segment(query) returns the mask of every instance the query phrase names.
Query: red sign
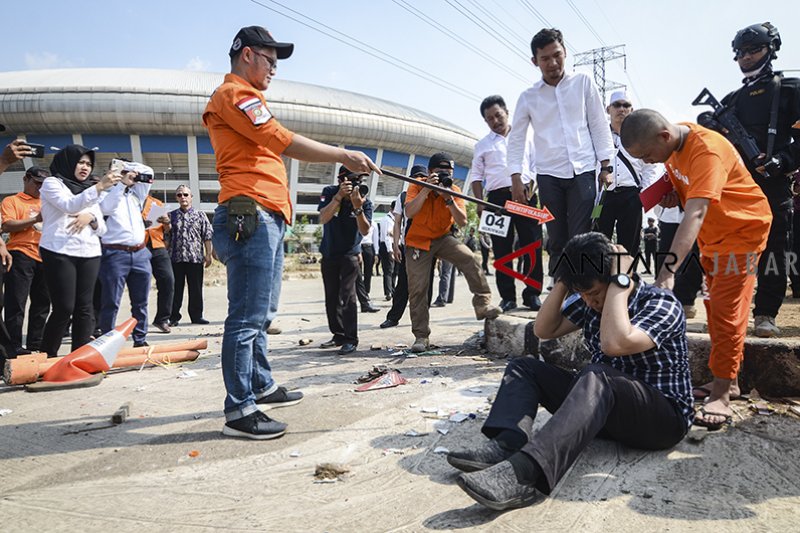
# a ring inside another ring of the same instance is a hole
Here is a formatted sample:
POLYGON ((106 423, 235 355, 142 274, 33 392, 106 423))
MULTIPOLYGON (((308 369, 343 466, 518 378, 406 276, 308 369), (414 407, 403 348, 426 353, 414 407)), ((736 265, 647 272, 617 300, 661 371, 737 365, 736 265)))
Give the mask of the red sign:
POLYGON ((546 206, 542 209, 540 209, 508 200, 505 204, 504 207, 507 212, 536 220, 541 224, 554 220, 555 218, 546 206))
POLYGON ((640 197, 641 202, 645 211, 648 211, 660 202, 665 195, 674 189, 666 171, 660 178, 641 192, 640 197))
POLYGON ((529 245, 525 246, 510 254, 495 260, 493 264, 496 270, 523 282, 527 285, 541 291, 542 287, 542 281, 529 277, 533 270, 536 264, 536 250, 541 247, 541 241, 537 240, 529 245), (530 258, 530 270, 524 274, 517 272, 513 267, 514 260, 527 254, 530 258), (510 262, 511 267, 507 266, 510 262))

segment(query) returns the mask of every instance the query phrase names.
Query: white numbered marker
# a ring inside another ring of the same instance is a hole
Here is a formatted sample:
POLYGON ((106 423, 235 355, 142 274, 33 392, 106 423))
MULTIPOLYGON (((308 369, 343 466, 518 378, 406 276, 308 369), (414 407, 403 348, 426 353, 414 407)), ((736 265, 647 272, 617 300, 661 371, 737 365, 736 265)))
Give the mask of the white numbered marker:
POLYGON ((508 234, 509 228, 511 221, 511 217, 497 214, 484 210, 482 213, 479 227, 479 231, 493 235, 504 237, 508 234))

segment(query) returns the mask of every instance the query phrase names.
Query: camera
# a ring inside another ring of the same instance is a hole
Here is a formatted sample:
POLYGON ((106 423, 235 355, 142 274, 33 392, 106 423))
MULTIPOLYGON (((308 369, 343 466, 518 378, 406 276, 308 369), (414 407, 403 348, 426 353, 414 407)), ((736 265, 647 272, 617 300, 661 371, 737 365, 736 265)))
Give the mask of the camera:
POLYGON ((110 169, 118 173, 135 172, 134 182, 143 183, 153 183, 154 179, 153 169, 148 166, 135 162, 127 161, 120 159, 113 159, 111 162, 110 169))
POLYGON ((439 181, 439 185, 445 188, 451 188, 453 184, 453 179, 451 174, 447 172, 438 172, 437 175, 439 181))
POLYGON ((366 197, 369 192, 369 187, 366 185, 361 183, 361 177, 352 175, 348 177, 347 176, 346 181, 348 181, 352 184, 353 188, 358 187, 359 193, 362 197, 366 197))
POLYGON ((43 158, 45 154, 44 155, 45 146, 41 144, 29 143, 26 142, 25 144, 32 149, 33 153, 29 157, 36 158, 43 158))

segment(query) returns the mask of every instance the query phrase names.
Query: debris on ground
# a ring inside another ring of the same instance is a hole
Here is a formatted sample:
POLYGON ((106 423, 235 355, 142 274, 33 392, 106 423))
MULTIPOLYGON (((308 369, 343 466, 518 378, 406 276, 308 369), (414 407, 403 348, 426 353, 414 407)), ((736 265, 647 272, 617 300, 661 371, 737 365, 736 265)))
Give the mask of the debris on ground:
POLYGON ((425 436, 429 433, 420 433, 413 429, 412 429, 403 434, 405 435, 403 436, 416 437, 420 437, 425 436))
POLYGON ((332 483, 343 479, 344 475, 350 472, 349 468, 343 465, 334 463, 321 463, 316 466, 314 475, 315 483, 332 483))
POLYGON ((452 422, 459 423, 463 422, 464 420, 471 419, 475 419, 477 416, 473 413, 468 413, 470 414, 460 412, 456 412, 451 415, 448 420, 452 422))
POLYGON ((374 365, 370 371, 362 375, 357 379, 355 383, 360 384, 367 383, 389 372, 389 367, 385 365, 380 364, 378 365, 374 365))
POLYGON ((112 424, 121 424, 126 421, 127 417, 130 415, 130 411, 132 406, 132 402, 125 402, 112 416, 112 424))
POLYGON ((379 343, 373 343, 370 347, 371 350, 375 351, 384 349, 383 345, 379 343))
MULTIPOLYGON (((395 369, 391 369, 379 375, 367 383, 355 389, 356 392, 364 392, 373 390, 377 390, 395 387, 407 383, 406 379, 402 377, 399 371, 395 369)), ((384 365, 379 365, 373 368, 373 371, 380 366, 384 365)))
POLYGON ((304 339, 300 339, 297 343, 301 346, 305 346, 309 345, 313 343, 313 339, 308 338, 304 339))
POLYGON ((193 378, 197 376, 197 373, 193 370, 187 369, 183 369, 176 375, 177 379, 186 379, 193 378))
POLYGON ((196 458, 200 456, 201 454, 201 452, 197 450, 192 450, 188 453, 188 457, 192 458, 196 458))
POLYGON ((296 458, 301 456, 301 454, 300 452, 295 450, 296 451, 292 451, 289 455, 289 457, 296 458))
POLYGON ((0 416, 5 416, 10 414, 13 413, 13 410, 4 408, 2 409, 0 409, 0 416))
POLYGON ((440 454, 446 454, 451 453, 449 449, 443 446, 437 446, 433 451, 433 453, 440 454))
POLYGON ((386 448, 382 450, 382 455, 386 456, 387 455, 397 454, 398 455, 404 455, 405 451, 401 449, 397 448, 386 448))

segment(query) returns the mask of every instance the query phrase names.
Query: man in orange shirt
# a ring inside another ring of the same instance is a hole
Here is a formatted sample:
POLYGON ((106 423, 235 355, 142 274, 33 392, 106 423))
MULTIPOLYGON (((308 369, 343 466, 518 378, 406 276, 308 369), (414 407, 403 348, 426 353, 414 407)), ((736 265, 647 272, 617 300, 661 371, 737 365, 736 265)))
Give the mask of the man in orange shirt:
POLYGON ((765 248, 772 218, 768 201, 746 168, 736 149, 721 134, 691 123, 672 124, 656 111, 644 109, 633 112, 624 120, 621 130, 621 142, 631 155, 648 163, 666 163, 668 173, 675 190, 662 200, 662 206, 673 207, 679 199, 684 208, 684 217, 677 230, 670 249, 672 259, 663 265, 656 278, 656 286, 673 289, 676 268, 691 250, 693 242, 697 239, 710 297, 706 301, 709 334, 712 344, 709 363, 714 379, 708 386, 710 393, 704 406, 695 418, 695 424, 715 428, 730 422, 733 413, 729 405, 730 399, 739 395, 737 375, 743 358, 744 341, 753 293, 758 257, 765 248))
MULTIPOLYGON (((463 227, 468 219, 463 200, 412 183, 408 190, 405 210, 406 216, 414 221, 405 238, 411 321, 415 340, 411 351, 422 352, 428 350, 430 333, 428 288, 430 283, 429 275, 432 263, 437 258, 450 262, 463 274, 473 295, 472 303, 477 319, 496 318, 501 312, 499 308, 491 305, 491 290, 481 267, 471 250, 451 233, 454 225, 463 227)), ((451 177, 456 164, 448 154, 436 153, 429 159, 427 183, 439 184, 443 177, 451 177)), ((461 192, 457 185, 452 185, 452 191, 461 192)))
POLYGON ((27 170, 23 179, 24 187, 23 192, 5 198, 0 205, 2 220, 2 231, 10 234, 7 247, 13 259, 11 270, 5 276, 4 312, 5 316, 5 325, 8 331, 11 343, 9 357, 39 351, 44 327, 50 308, 50 300, 44 277, 44 270, 39 251, 39 242, 41 235, 41 201, 39 197, 39 190, 44 179, 50 175, 49 170, 35 166, 27 170), (23 349, 22 332, 26 305, 29 298, 31 302, 30 307, 26 343, 23 349))
POLYGON ((213 244, 219 258, 227 267, 228 311, 223 336, 221 362, 227 394, 224 407, 226 422, 222 432, 226 435, 255 439, 272 439, 285 434, 286 424, 271 419, 259 409, 293 405, 302 400, 302 393, 279 387, 273 379, 267 357, 267 335, 265 326, 273 321, 278 306, 283 264, 283 238, 286 226, 292 219, 287 176, 281 155, 309 162, 338 162, 355 172, 380 171, 365 154, 320 143, 289 131, 272 114, 263 95, 276 71, 278 60, 287 59, 293 52, 294 44, 276 42, 266 29, 256 26, 241 28, 235 37, 229 51, 231 71, 213 94, 203 114, 203 122, 208 131, 215 154, 220 183, 219 204, 215 212, 213 244))
POLYGON ((147 220, 153 205, 164 206, 163 202, 150 195, 145 199, 142 215, 145 220, 146 233, 145 241, 151 252, 151 266, 153 275, 156 281, 157 293, 157 310, 154 317, 153 326, 163 333, 171 333, 169 322, 172 307, 175 281, 170 256, 167 251, 164 237, 165 227, 171 222, 167 215, 163 215, 157 219, 157 225, 147 220))

